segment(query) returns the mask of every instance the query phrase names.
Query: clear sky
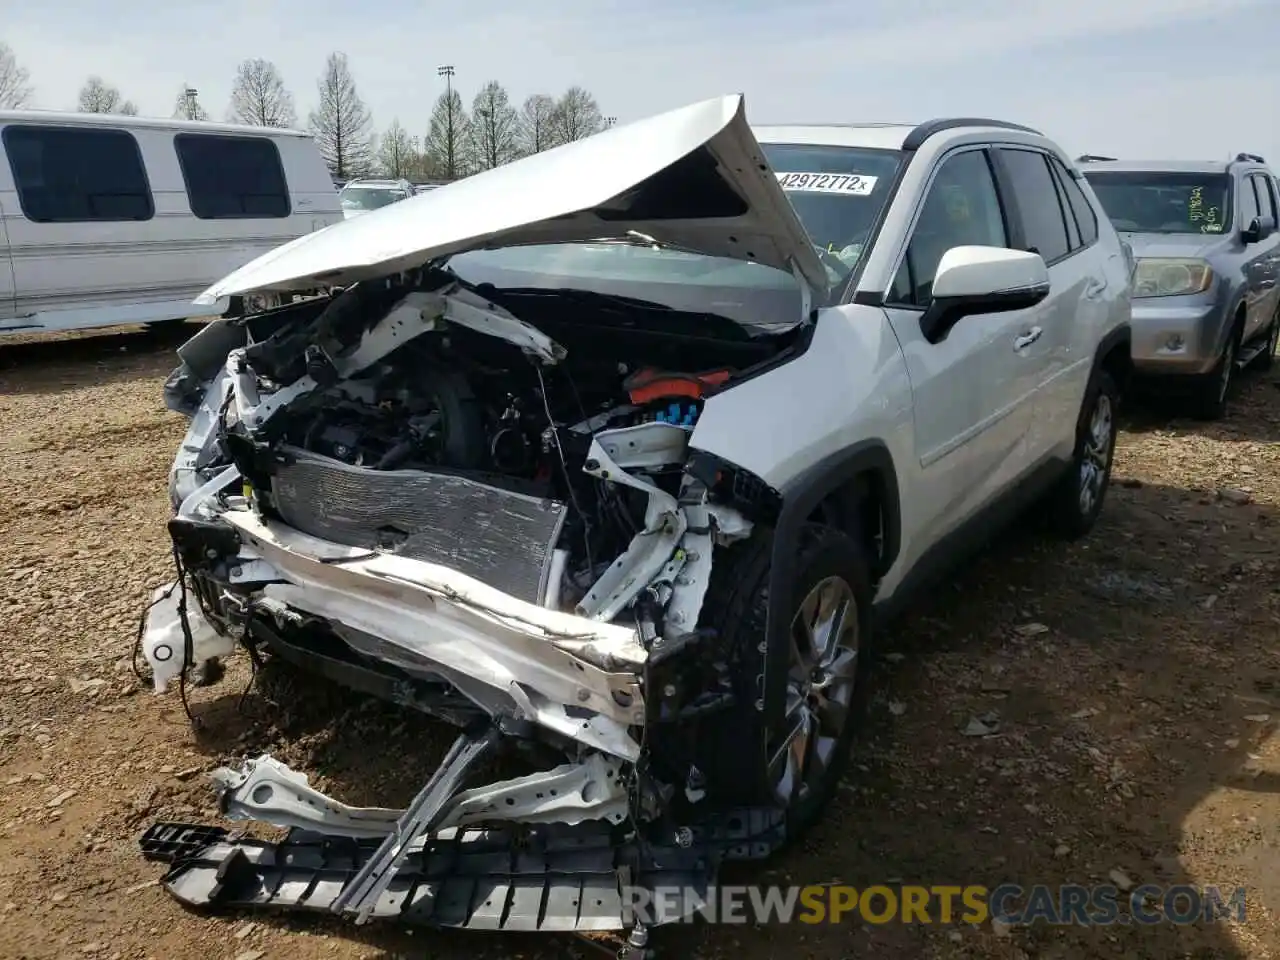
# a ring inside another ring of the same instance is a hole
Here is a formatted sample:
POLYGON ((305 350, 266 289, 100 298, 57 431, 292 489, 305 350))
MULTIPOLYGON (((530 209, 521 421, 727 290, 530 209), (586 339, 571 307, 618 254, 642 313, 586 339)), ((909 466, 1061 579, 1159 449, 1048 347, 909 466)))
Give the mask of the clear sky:
POLYGON ((557 93, 572 84, 585 85, 620 123, 714 95, 745 92, 749 118, 756 122, 876 120, 915 121, 938 116, 991 116, 1036 125, 1071 151, 1137 157, 1222 159, 1241 150, 1261 153, 1280 167, 1280 0, 795 0, 774 4, 745 0, 558 0, 534 4, 509 0, 428 6, 405 0, 225 0, 221 3, 70 0, 0 0, 0 35, 31 73, 38 106, 68 110, 89 73, 101 74, 146 114, 168 116, 181 85, 191 84, 214 119, 223 119, 237 62, 259 56, 277 63, 305 120, 324 59, 333 49, 346 52, 359 90, 380 129, 396 117, 414 134, 424 134, 432 102, 444 87, 436 66, 452 63, 464 100, 489 78, 504 83, 516 104, 531 92, 557 93))

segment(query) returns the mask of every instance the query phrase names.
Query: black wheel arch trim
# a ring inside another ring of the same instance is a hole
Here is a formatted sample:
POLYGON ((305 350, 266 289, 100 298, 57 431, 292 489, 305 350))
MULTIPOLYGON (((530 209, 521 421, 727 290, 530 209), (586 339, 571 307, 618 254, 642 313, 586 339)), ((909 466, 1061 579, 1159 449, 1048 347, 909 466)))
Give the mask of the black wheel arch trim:
POLYGON ((1116 348, 1123 346, 1131 354, 1132 334, 1131 325, 1127 322, 1119 325, 1106 333, 1100 340, 1096 348, 1091 378, 1102 368, 1104 359, 1116 348))
POLYGON ((861 474, 870 473, 878 476, 883 485, 884 512, 882 562, 874 574, 881 574, 891 567, 899 552, 901 533, 900 495, 895 465, 887 446, 880 439, 867 439, 835 452, 812 466, 781 489, 782 503, 775 528, 768 582, 769 598, 766 619, 766 646, 763 681, 758 708, 763 711, 766 729, 775 728, 782 718, 782 696, 787 668, 789 616, 800 530, 824 499, 861 474))

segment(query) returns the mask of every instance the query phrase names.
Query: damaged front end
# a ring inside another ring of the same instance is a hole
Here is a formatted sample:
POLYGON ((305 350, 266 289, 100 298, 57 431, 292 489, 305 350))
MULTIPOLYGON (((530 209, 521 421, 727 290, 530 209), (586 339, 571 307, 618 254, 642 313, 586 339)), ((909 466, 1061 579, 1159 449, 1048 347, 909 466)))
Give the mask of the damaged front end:
MULTIPOLYGON (((778 813, 744 807, 742 784, 710 776, 704 757, 736 748, 733 740, 698 734, 742 694, 730 651, 719 645, 706 605, 718 555, 777 510, 767 489, 752 491, 688 444, 705 397, 732 384, 738 365, 786 348, 788 335, 720 346, 648 333, 614 356, 595 330, 595 300, 531 298, 529 312, 547 316, 573 347, 563 345, 445 271, 425 270, 349 288, 334 299, 287 307, 239 324, 219 321, 187 344, 168 386, 169 403, 193 419, 172 471, 172 537, 179 584, 156 596, 141 643, 159 689, 241 645, 450 722, 464 731, 454 752, 407 811, 353 810, 313 792, 302 778, 266 757, 220 779, 226 814, 294 829, 282 847, 219 838, 176 864, 165 884, 184 902, 280 903, 288 884, 281 851, 330 879, 307 903, 364 918, 407 911, 427 923, 445 919, 387 891, 434 882, 432 858, 443 843, 465 864, 468 849, 512 882, 493 827, 520 828, 502 842, 546 842, 587 874, 609 873, 614 895, 575 915, 507 914, 501 925, 623 926, 618 868, 637 882, 677 868, 687 886, 706 885, 724 855, 763 856, 782 838, 778 813), (504 739, 551 746, 566 762, 519 779, 463 792, 467 772, 504 739), (693 371, 669 372, 676 356, 698 360, 693 371), (226 879, 231 868, 252 880, 239 888, 226 879)), ((548 859, 540 883, 559 873, 548 859)), ((496 922, 467 915, 466 926, 496 922)))
POLYGON ((724 97, 662 115, 510 164, 295 241, 230 275, 206 297, 329 286, 338 294, 208 326, 179 351, 183 363, 166 384, 167 405, 192 419, 170 475, 175 583, 157 592, 140 641, 159 689, 241 646, 447 721, 461 731, 453 749, 407 809, 353 809, 313 791, 305 778, 265 757, 217 775, 224 814, 290 829, 282 843, 232 838, 219 828, 159 823, 144 838, 144 853, 172 864, 164 885, 184 903, 303 907, 365 918, 395 916, 432 924, 511 929, 623 929, 631 923, 627 891, 660 884, 706 888, 724 858, 767 856, 787 834, 761 731, 763 628, 745 613, 743 562, 755 572, 781 505, 776 490, 691 443, 706 400, 804 350, 828 275, 748 128, 741 97, 724 97), (456 265, 462 254, 515 248, 574 253, 591 270, 637 248, 679 277, 695 277, 683 308, 652 301, 643 272, 625 297, 603 273, 538 287, 479 279, 456 265), (555 759, 524 776, 483 786, 469 782, 487 756, 514 743, 555 759), (756 320, 728 319, 734 308, 756 308, 756 320), (721 635, 724 620, 754 625, 721 635))

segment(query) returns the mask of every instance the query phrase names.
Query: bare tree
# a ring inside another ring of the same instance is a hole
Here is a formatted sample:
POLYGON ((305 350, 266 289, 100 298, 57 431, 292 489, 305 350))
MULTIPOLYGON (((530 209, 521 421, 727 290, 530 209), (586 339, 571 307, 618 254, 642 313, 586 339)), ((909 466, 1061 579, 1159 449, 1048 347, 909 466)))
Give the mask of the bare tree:
POLYGON ((372 166, 371 115, 358 94, 345 53, 335 52, 330 54, 323 73, 318 83, 319 105, 309 116, 309 124, 323 157, 334 174, 340 178, 363 174, 372 166))
POLYGON ((174 119, 198 120, 203 121, 210 119, 208 114, 198 100, 198 93, 195 89, 184 83, 177 94, 173 114, 174 119))
POLYGON ((471 117, 470 143, 475 164, 480 169, 491 169, 511 161, 518 155, 518 118, 515 109, 511 107, 508 95, 504 88, 496 81, 488 81, 474 98, 471 117))
POLYGON ((0 42, 0 109, 15 109, 25 107, 30 103, 33 92, 29 82, 29 71, 19 65, 12 50, 7 44, 0 42))
POLYGON ((553 115, 552 128, 558 143, 566 143, 581 139, 599 132, 604 126, 603 118, 597 102, 585 89, 576 86, 568 89, 556 104, 553 115))
POLYGON ((424 142, 424 152, 429 166, 435 175, 450 181, 462 176, 466 170, 466 150, 469 139, 468 131, 470 124, 460 96, 456 90, 449 90, 438 98, 432 112, 429 132, 424 142))
POLYGON ((377 153, 377 165, 386 176, 397 178, 408 178, 418 164, 417 147, 415 139, 410 136, 397 119, 393 119, 392 123, 382 135, 379 142, 377 153))
POLYGON ((79 92, 78 101, 78 108, 81 112, 90 113, 129 115, 137 115, 137 108, 132 102, 122 99, 119 89, 107 84, 100 76, 90 76, 79 92))
POLYGON ((233 122, 265 127, 292 127, 296 125, 297 119, 293 96, 285 87, 279 71, 272 62, 264 59, 248 59, 239 65, 233 87, 228 118, 233 122))
POLYGON ((553 123, 556 104, 553 98, 545 94, 534 94, 525 99, 519 115, 517 141, 520 152, 526 155, 540 152, 556 145, 554 134, 553 123))

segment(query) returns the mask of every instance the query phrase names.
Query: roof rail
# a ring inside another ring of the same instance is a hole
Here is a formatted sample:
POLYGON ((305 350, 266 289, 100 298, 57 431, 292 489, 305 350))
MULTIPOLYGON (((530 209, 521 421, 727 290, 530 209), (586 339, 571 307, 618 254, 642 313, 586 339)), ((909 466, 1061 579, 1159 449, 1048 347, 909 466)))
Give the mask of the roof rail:
POLYGON ((915 151, 931 136, 950 129, 969 127, 992 127, 1019 131, 1044 136, 1041 132, 1029 127, 1005 121, 983 118, 948 118, 927 121, 918 125, 908 134, 903 143, 902 150, 915 151))
POLYGON ((1252 162, 1260 164, 1265 164, 1266 162, 1263 157, 1256 154, 1241 152, 1236 155, 1235 162, 1252 162))
POLYGON ((1118 158, 1089 154, 1082 154, 1075 159, 1077 163, 1103 162, 1114 161, 1118 158))

